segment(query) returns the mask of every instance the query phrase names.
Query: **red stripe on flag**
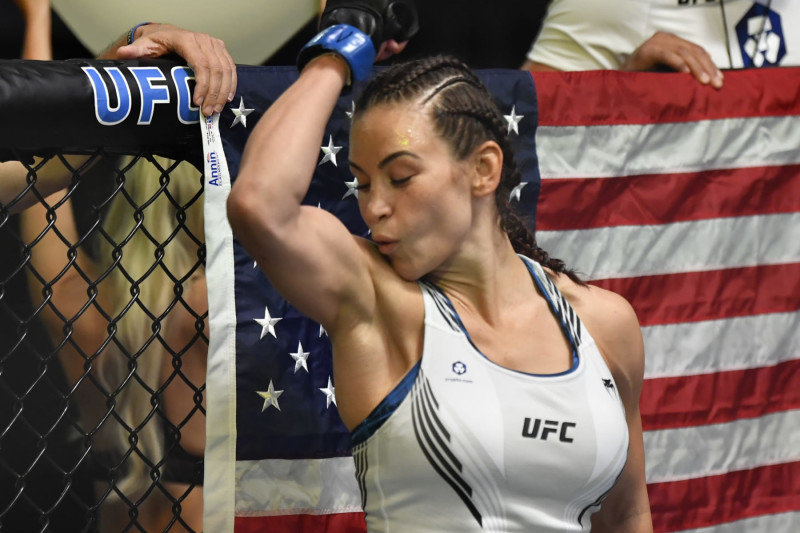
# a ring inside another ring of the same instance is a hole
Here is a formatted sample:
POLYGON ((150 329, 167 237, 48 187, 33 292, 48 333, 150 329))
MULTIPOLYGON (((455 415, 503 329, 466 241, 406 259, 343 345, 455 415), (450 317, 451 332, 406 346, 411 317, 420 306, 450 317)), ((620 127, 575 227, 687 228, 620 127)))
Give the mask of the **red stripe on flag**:
POLYGON ((668 73, 621 72, 610 70, 574 72, 532 72, 536 86, 540 126, 575 126, 582 125, 647 124, 663 122, 686 122, 737 117, 800 115, 800 67, 783 67, 778 69, 756 69, 727 72, 723 89, 716 90, 698 83, 688 74, 668 73))
POLYGON ((650 484, 648 490, 653 518, 654 533, 673 532, 705 527, 752 517, 800 510, 800 462, 794 462, 681 481, 650 484))
POLYGON ((590 284, 618 293, 627 299, 635 310, 642 326, 682 323, 775 313, 800 311, 800 263, 790 263, 728 269, 601 280, 593 280, 590 284), (667 288, 669 298, 665 297, 667 288))
POLYGON ((644 382, 640 399, 640 406, 643 429, 647 431, 730 422, 735 420, 758 417, 772 413, 800 409, 800 360, 792 360, 768 367, 715 373, 700 375, 649 379, 644 382))
POLYGON ((671 174, 642 175, 608 178, 568 178, 546 179, 542 181, 537 214, 537 230, 567 230, 629 225, 644 225, 727 217, 796 212, 800 211, 800 165, 723 169, 671 174))
POLYGON ((234 531, 238 533, 317 533, 325 531, 340 533, 366 533, 366 527, 363 513, 343 513, 316 515, 301 514, 297 515, 271 516, 235 516, 234 531))

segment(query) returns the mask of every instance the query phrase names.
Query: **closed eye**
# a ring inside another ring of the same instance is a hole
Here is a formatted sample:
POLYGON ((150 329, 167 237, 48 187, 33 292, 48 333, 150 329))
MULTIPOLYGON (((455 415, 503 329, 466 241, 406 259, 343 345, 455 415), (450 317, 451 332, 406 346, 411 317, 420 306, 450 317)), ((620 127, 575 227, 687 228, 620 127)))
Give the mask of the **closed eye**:
POLYGON ((413 175, 405 178, 399 179, 392 179, 391 181, 392 185, 397 186, 401 186, 408 183, 411 179, 413 175))

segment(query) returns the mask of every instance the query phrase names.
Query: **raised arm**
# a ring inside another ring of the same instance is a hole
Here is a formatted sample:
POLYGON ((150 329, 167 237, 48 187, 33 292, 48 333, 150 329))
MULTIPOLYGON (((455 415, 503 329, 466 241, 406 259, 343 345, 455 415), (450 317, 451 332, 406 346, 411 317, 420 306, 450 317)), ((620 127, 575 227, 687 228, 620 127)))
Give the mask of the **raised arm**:
POLYGON ((360 244, 333 215, 319 208, 300 205, 312 178, 327 122, 350 71, 342 59, 334 55, 324 55, 311 60, 293 85, 289 87, 258 122, 246 145, 239 173, 228 199, 228 216, 234 233, 281 293, 299 310, 329 328, 334 326, 339 311, 346 302, 350 311, 364 317, 369 315, 374 299, 366 256, 360 244))
MULTIPOLYGON (((366 1, 360 3, 329 1, 321 18, 323 30, 301 52, 299 58, 300 76, 265 113, 250 136, 244 152, 239 173, 228 199, 228 216, 234 233, 281 293, 300 311, 323 324, 330 332, 372 317, 375 301, 371 264, 382 260, 373 247, 361 239, 352 236, 338 219, 320 208, 301 205, 315 169, 327 122, 342 90, 351 78, 364 79, 368 74, 378 49, 380 57, 398 50, 401 46, 392 38, 410 35, 406 27, 401 31, 389 26, 398 22, 399 2, 366 1)), ((415 15, 402 21, 416 23, 415 15)))
MULTIPOLYGON (((25 32, 22 53, 22 59, 39 60, 52 60, 51 25, 51 9, 49 0, 15 0, 25 19, 25 32)), ((17 161, 0 162, 0 204, 9 204, 26 189, 28 172, 24 166, 17 161)), ((65 187, 69 182, 71 175, 58 165, 46 165, 36 174, 36 188, 44 197, 65 187)), ((36 198, 31 194, 26 194, 8 208, 10 213, 16 213, 35 202, 36 198)))
POLYGON ((53 59, 51 30, 52 26, 51 6, 49 0, 15 0, 25 19, 25 32, 22 51, 22 57, 26 59, 49 60, 53 59))

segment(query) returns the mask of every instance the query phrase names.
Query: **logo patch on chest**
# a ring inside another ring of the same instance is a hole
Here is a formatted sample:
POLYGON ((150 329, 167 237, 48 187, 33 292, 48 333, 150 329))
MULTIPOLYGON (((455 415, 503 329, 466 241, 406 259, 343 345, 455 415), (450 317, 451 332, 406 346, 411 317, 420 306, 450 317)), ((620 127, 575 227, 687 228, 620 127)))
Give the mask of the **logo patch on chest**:
POLYGON ((472 383, 472 380, 465 376, 467 373, 467 366, 465 362, 460 361, 456 361, 452 363, 450 370, 453 376, 445 378, 445 381, 449 382, 453 382, 472 383))
POLYGON ((576 427, 576 423, 551 420, 533 419, 525 417, 522 430, 522 437, 547 441, 548 439, 553 441, 557 438, 559 442, 571 443, 575 440, 571 435, 570 430, 576 427))

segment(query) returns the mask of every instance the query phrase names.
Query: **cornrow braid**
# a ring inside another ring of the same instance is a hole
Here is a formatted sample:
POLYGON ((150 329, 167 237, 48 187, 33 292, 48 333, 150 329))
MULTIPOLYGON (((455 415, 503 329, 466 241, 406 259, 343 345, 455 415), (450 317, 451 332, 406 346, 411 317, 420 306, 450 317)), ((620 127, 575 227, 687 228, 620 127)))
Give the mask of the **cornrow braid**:
POLYGON ((416 100, 431 107, 431 118, 436 132, 448 144, 455 159, 464 160, 482 143, 488 140, 496 142, 503 152, 503 166, 501 179, 495 195, 501 229, 507 233, 516 252, 527 256, 556 272, 564 274, 577 283, 584 284, 573 270, 567 268, 563 261, 553 258, 538 246, 535 237, 522 217, 510 203, 511 192, 521 181, 521 174, 516 164, 506 125, 492 96, 477 76, 466 64, 451 56, 439 55, 398 64, 380 72, 365 88, 355 103, 354 122, 369 109, 377 105, 407 102, 416 100))

